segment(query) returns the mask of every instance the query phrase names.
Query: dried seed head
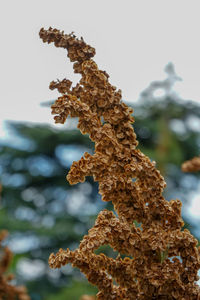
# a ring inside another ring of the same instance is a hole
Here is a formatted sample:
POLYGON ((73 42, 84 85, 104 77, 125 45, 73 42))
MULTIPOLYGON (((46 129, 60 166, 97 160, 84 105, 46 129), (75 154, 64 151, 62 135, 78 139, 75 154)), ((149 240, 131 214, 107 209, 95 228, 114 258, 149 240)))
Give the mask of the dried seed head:
POLYGON ((56 29, 49 28, 48 30, 41 29, 40 36, 44 42, 53 42, 56 47, 62 47, 67 49, 69 58, 74 64, 74 73, 81 73, 81 79, 75 87, 71 87, 71 82, 66 79, 51 83, 50 89, 56 88, 63 94, 51 107, 57 123, 64 123, 68 116, 79 118, 78 127, 83 134, 87 133, 96 146, 93 156, 87 153, 77 162, 73 162, 66 179, 72 184, 84 181, 86 176, 93 176, 94 180, 99 182, 99 190, 103 201, 112 201, 118 218, 111 211, 105 210, 99 213, 94 226, 82 240, 77 250, 66 253, 62 250, 55 255, 51 255, 49 261, 51 267, 56 268, 70 262, 74 267, 78 267, 87 277, 89 282, 98 287, 97 299, 107 300, 114 299, 176 299, 187 299, 196 300, 200 298, 200 290, 196 283, 198 270, 200 266, 199 248, 197 250, 197 242, 189 231, 180 231, 184 223, 181 216, 181 202, 177 200, 166 201, 162 194, 166 184, 163 177, 149 158, 136 148, 138 144, 132 124, 134 120, 132 115, 133 110, 121 101, 122 96, 120 91, 110 84, 108 74, 104 71, 99 70, 97 64, 91 59, 95 54, 95 49, 86 44, 83 39, 79 40, 73 34, 67 35, 56 29), (113 259, 102 254, 98 255, 93 252, 104 244, 109 244, 114 250, 128 257, 113 259), (114 285, 112 279, 117 283, 114 285))

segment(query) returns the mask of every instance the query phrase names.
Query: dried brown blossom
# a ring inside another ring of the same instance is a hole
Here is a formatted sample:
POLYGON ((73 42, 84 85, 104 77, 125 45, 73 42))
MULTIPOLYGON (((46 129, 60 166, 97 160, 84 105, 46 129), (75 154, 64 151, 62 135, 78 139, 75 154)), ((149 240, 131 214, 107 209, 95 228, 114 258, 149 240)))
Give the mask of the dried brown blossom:
POLYGON ((78 267, 86 276, 89 282, 98 287, 99 291, 96 297, 100 300, 122 299, 126 300, 167 299, 176 299, 195 300, 200 299, 200 289, 196 282, 198 278, 197 273, 200 267, 200 248, 197 248, 198 241, 186 230, 182 230, 184 223, 181 217, 181 202, 177 200, 166 201, 162 194, 166 184, 163 178, 153 162, 139 150, 135 148, 138 144, 132 124, 134 120, 132 115, 133 110, 121 101, 121 92, 109 83, 107 73, 98 69, 97 65, 91 58, 95 53, 94 49, 86 44, 83 39, 79 40, 73 35, 67 35, 56 29, 40 29, 40 36, 44 42, 53 43, 58 47, 62 47, 68 49, 68 56, 74 64, 74 71, 81 74, 80 82, 73 89, 69 84, 65 87, 66 80, 52 84, 51 87, 56 88, 63 94, 52 106, 52 113, 56 123, 64 123, 68 116, 79 118, 78 127, 83 134, 89 134, 90 139, 95 142, 95 152, 93 156, 86 152, 78 162, 74 162, 66 178, 72 184, 84 181, 86 176, 93 176, 94 180, 99 182, 99 192, 102 196, 102 201, 112 201, 117 217, 111 211, 105 210, 100 212, 96 220, 95 224, 83 238, 78 248, 74 251, 60 249, 56 254, 50 254, 49 263, 52 268, 59 268, 69 263, 74 267, 78 267), (125 258, 118 257, 114 259, 101 254, 97 255, 94 251, 103 245, 109 245, 121 254, 125 254, 125 258), (134 221, 140 223, 142 227, 136 227, 134 221))
POLYGON ((28 296, 26 288, 23 286, 15 286, 10 283, 10 281, 15 277, 11 274, 4 274, 6 273, 12 259, 12 253, 8 247, 2 247, 1 243, 6 237, 8 233, 4 230, 3 229, 0 233, 0 300, 8 299, 9 300, 30 300, 30 297, 28 296))
POLYGON ((185 172, 195 172, 200 171, 200 157, 194 157, 193 159, 186 161, 182 164, 182 171, 185 172))
POLYGON ((88 295, 84 295, 79 299, 82 300, 95 300, 95 297, 93 296, 88 295))

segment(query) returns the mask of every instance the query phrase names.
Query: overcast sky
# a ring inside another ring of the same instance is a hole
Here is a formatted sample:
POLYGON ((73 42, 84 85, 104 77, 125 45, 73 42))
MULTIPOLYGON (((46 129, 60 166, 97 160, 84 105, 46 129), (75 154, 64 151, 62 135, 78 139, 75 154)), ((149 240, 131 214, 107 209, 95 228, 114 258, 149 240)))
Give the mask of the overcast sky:
MULTIPOLYGON (((97 53, 94 58, 100 68, 107 71, 110 76, 110 82, 122 90, 125 101, 134 101, 138 99, 140 92, 148 86, 151 81, 165 79, 164 67, 169 61, 173 62, 177 73, 184 80, 176 85, 176 89, 183 98, 200 101, 200 19, 199 0, 79 0, 3 0, 0 7, 0 36, 1 40, 0 71, 1 92, 0 105, 0 137, 4 137, 1 128, 2 120, 8 119, 13 120, 24 120, 53 123, 53 118, 50 113, 50 108, 40 108, 39 103, 57 98, 58 92, 47 89, 51 80, 67 78, 77 81, 78 75, 73 75, 72 66, 67 57, 64 49, 56 48, 52 45, 43 44, 38 34, 41 27, 47 28, 51 26, 63 30, 67 33, 74 31, 78 37, 83 36, 86 42, 95 47, 97 53)), ((194 215, 194 211, 199 211, 199 199, 194 201, 190 213, 194 215)), ((200 214, 196 214, 196 218, 200 218, 200 214)))
POLYGON ((109 73, 111 83, 122 89, 124 99, 128 101, 137 100, 141 91, 153 80, 163 79, 165 75, 163 69, 170 60, 175 64, 177 74, 182 77, 183 81, 177 85, 177 89, 184 98, 200 100, 200 49, 199 44, 200 34, 199 1, 169 0, 151 0, 147 1, 141 0, 69 0, 21 0, 1 1, 0 17, 1 43, 0 69, 1 75, 1 97, 0 120, 9 119, 53 122, 50 110, 38 107, 40 102, 54 99, 58 96, 57 92, 48 90, 49 82, 57 78, 62 79, 66 77, 75 81, 79 78, 72 75, 72 65, 68 60, 64 49, 56 48, 52 45, 43 44, 37 33, 41 27, 47 28, 51 26, 63 30, 67 33, 73 31, 79 36, 83 36, 86 42, 95 47, 97 54, 94 58, 101 69, 105 70, 109 73))

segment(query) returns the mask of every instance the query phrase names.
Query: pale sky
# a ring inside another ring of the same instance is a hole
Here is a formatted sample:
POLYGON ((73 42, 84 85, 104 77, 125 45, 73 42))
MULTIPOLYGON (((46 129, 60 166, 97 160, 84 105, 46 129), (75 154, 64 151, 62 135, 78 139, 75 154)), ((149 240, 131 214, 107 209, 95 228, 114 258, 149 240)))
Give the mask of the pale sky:
POLYGON ((58 78, 63 79, 64 77, 77 80, 78 77, 72 75, 72 65, 67 58, 65 49, 56 48, 52 45, 43 44, 37 33, 41 27, 47 28, 51 26, 63 30, 67 33, 73 31, 79 36, 83 36, 86 42, 95 47, 97 54, 94 58, 100 68, 107 71, 110 76, 110 82, 123 91, 123 99, 130 101, 137 100, 141 91, 153 80, 162 80, 165 76, 163 69, 169 61, 173 61, 177 74, 184 80, 177 86, 177 90, 186 99, 200 100, 200 87, 199 83, 200 73, 200 24, 199 11, 200 1, 190 0, 186 1, 182 0, 146 0, 55 0, 7 0, 1 2, 0 16, 1 44, 0 68, 1 80, 1 99, 0 120, 6 119, 54 122, 49 110, 39 107, 40 102, 54 99, 58 96, 57 92, 48 90, 49 82, 58 78))
MULTIPOLYGON (((0 70, 1 93, 0 104, 0 137, 2 136, 1 125, 3 120, 7 119, 14 120, 24 120, 53 123, 53 118, 50 113, 50 108, 40 108, 39 103, 58 98, 58 92, 48 90, 49 83, 53 80, 67 78, 77 80, 78 76, 73 76, 72 65, 67 58, 65 50, 43 43, 38 34, 41 27, 47 28, 51 26, 63 30, 67 33, 74 31, 77 36, 83 36, 86 42, 95 47, 97 53, 94 58, 100 68, 107 71, 110 76, 110 82, 122 90, 124 100, 129 101, 137 100, 141 91, 145 89, 152 80, 161 80, 165 78, 164 67, 170 61, 174 63, 177 74, 184 80, 175 87, 183 98, 200 101, 200 19, 199 15, 200 9, 200 0, 194 0, 67 0, 5 0, 1 2, 0 15, 0 37, 1 41, 0 70)), ((194 209, 197 210, 196 203, 194 209)))

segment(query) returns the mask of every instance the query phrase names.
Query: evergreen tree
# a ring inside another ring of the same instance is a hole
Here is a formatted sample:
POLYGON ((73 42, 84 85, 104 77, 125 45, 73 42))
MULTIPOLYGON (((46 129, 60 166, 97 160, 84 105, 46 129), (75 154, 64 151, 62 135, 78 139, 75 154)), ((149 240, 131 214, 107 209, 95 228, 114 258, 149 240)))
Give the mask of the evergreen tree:
MULTIPOLYGON (((112 209, 111 204, 106 204, 100 201, 97 184, 89 177, 85 183, 74 186, 70 186, 65 178, 73 160, 78 160, 85 151, 93 153, 93 144, 86 135, 82 136, 69 119, 63 129, 57 129, 51 126, 26 123, 9 122, 7 126, 9 131, 13 131, 11 143, 0 143, 0 180, 3 186, 0 215, 0 228, 9 230, 10 234, 8 241, 12 249, 16 254, 12 266, 13 270, 17 266, 19 282, 27 285, 34 300, 46 299, 49 294, 56 293, 56 299, 77 299, 79 295, 87 292, 81 284, 75 283, 69 288, 71 280, 75 273, 78 279, 82 278, 79 271, 64 267, 61 271, 51 271, 47 264, 48 257, 50 253, 57 250, 61 247, 75 248, 82 237, 93 224, 96 214, 104 207, 112 209), (29 266, 31 274, 27 273, 29 266), (36 267, 31 270, 31 265, 36 267)), ((167 199, 175 196, 185 203, 190 201, 189 192, 197 190, 198 174, 186 174, 181 171, 181 163, 199 154, 200 142, 199 130, 200 126, 200 107, 198 103, 182 99, 173 91, 173 85, 179 78, 175 73, 171 64, 166 69, 168 77, 163 81, 153 82, 141 95, 140 101, 132 104, 136 121, 134 126, 140 145, 140 149, 153 160, 157 161, 157 166, 165 177, 168 185, 165 192, 167 199), (157 96, 160 89, 164 90, 162 96, 157 96)), ((188 225, 192 222, 185 213, 186 226, 190 227, 191 232, 198 237, 195 226, 188 225)), ((105 246, 105 252, 110 256, 114 255, 110 248, 105 246)))
MULTIPOLYGON (((92 182, 90 178, 84 184, 77 187, 70 187, 65 178, 66 174, 66 170, 71 164, 73 160, 79 158, 86 151, 92 152, 92 144, 87 137, 82 136, 77 130, 58 130, 49 126, 33 124, 12 122, 7 125, 9 131, 14 131, 12 136, 11 143, 1 144, 0 153, 1 176, 0 180, 3 186, 1 207, 0 214, 0 228, 6 229, 11 233, 8 242, 11 248, 16 255, 12 266, 14 269, 17 264, 18 277, 18 281, 23 283, 27 280, 26 285, 29 289, 33 299, 46 299, 46 295, 50 293, 56 293, 64 284, 66 287, 66 275, 64 275, 67 271, 67 283, 71 282, 72 271, 69 269, 56 272, 50 270, 47 263, 49 254, 54 248, 59 249, 63 243, 74 248, 84 233, 86 233, 91 224, 93 217, 101 207, 102 205, 97 194, 97 185, 92 182)), ((73 270, 74 273, 79 277, 79 273, 73 270)))

